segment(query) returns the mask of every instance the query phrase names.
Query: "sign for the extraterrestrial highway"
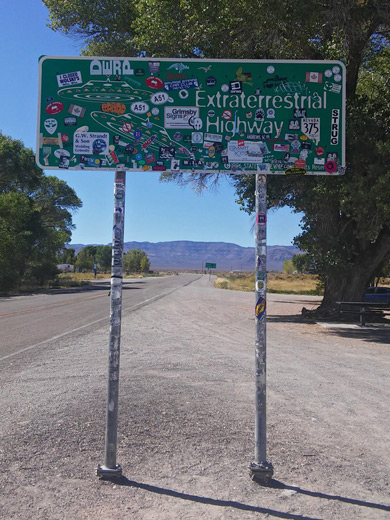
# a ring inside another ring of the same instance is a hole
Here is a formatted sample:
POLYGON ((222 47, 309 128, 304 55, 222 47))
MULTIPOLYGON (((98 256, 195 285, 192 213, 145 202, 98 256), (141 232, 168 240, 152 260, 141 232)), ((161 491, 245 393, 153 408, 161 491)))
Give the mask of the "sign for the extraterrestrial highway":
POLYGON ((338 61, 301 61, 169 59, 43 56, 39 61, 39 94, 37 152, 37 164, 44 169, 99 170, 115 169, 119 163, 132 171, 154 171, 287 174, 300 175, 335 175, 345 173, 345 65, 338 61))

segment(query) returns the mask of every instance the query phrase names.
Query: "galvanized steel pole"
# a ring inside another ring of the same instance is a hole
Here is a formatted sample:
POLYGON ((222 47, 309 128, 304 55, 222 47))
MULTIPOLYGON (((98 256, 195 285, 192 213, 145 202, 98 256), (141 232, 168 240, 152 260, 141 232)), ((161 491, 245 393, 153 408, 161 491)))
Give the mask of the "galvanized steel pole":
POLYGON ((118 167, 115 172, 114 195, 114 205, 111 282, 109 354, 109 362, 107 396, 106 432, 105 447, 105 463, 97 467, 97 476, 104 478, 121 477, 123 468, 116 462, 117 442, 117 430, 119 383, 120 343, 121 325, 122 295, 123 254, 124 234, 125 196, 125 188, 126 172, 123 167, 118 167))
POLYGON ((255 252, 256 256, 255 277, 255 313, 256 333, 255 356, 255 459, 249 466, 251 478, 265 485, 271 480, 273 473, 273 466, 266 458, 266 297, 267 269, 266 229, 267 225, 267 183, 265 175, 256 174, 256 186, 255 190, 256 208, 256 223, 255 252))

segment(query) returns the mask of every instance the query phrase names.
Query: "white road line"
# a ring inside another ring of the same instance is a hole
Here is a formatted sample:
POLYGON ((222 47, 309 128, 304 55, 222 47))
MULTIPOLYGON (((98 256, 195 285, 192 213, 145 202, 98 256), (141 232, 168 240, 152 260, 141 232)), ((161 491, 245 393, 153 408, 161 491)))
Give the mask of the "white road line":
MULTIPOLYGON (((59 335, 53 337, 31 346, 25 348, 13 353, 0 358, 0 362, 20 354, 23 353, 61 338, 90 326, 94 325, 98 323, 109 319, 108 315, 107 317, 97 320, 71 330, 59 335)), ((175 290, 180 288, 184 286, 179 286, 157 295, 150 298, 130 307, 122 309, 122 312, 135 310, 140 307, 144 305, 160 298, 169 294, 175 290)))

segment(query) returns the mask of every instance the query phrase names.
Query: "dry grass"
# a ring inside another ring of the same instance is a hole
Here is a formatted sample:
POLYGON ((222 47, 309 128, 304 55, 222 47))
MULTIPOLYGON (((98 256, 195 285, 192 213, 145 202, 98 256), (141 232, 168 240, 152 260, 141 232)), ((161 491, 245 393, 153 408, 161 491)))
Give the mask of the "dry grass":
MULTIPOLYGON (((297 294, 310 295, 323 295, 323 290, 316 275, 308 275, 300 274, 290 275, 279 273, 269 273, 267 276, 267 292, 272 293, 297 294)), ((255 288, 255 274, 243 273, 241 274, 228 274, 219 277, 215 280, 214 284, 216 288, 253 292, 255 288)), ((383 286, 390 286, 390 278, 380 278, 378 285, 383 286)))
MULTIPOLYGON (((267 291, 270 293, 288 293, 293 294, 316 295, 323 294, 318 287, 318 277, 314 275, 305 275, 299 274, 295 275, 277 274, 271 273, 267 275, 267 291)), ((255 287, 255 274, 246 274, 232 275, 228 274, 222 277, 218 277, 214 284, 216 288, 253 292, 255 287)))
MULTIPOLYGON (((94 273, 90 272, 88 273, 64 273, 60 274, 58 278, 59 278, 60 281, 75 281, 90 280, 95 279, 94 273)), ((98 273, 96 277, 97 279, 101 279, 110 278, 110 274, 98 273)))
POLYGON ((318 277, 315 275, 310 275, 298 274, 294 275, 278 274, 269 274, 267 278, 267 288, 268 292, 283 293, 321 295, 323 292, 318 277))

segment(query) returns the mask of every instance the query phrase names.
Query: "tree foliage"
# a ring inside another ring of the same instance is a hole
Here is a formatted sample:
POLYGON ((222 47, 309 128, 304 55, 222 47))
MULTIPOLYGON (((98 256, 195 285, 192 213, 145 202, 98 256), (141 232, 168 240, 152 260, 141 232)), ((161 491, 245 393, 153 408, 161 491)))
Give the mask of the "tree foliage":
MULTIPOLYGON (((85 54, 116 55, 132 55, 144 53, 151 56, 259 59, 343 59, 347 66, 347 172, 343 178, 287 178, 270 175, 268 183, 269 207, 287 206, 304 213, 302 234, 294 242, 311 256, 326 288, 322 307, 332 306, 335 300, 361 298, 370 279, 379 272, 390 257, 390 104, 389 82, 390 64, 390 0, 333 0, 327 3, 320 0, 273 0, 272 4, 267 0, 220 0, 213 2, 201 0, 140 0, 135 3, 121 0, 43 0, 51 12, 51 27, 69 34, 83 35, 86 39, 85 54)), ((246 212, 254 212, 254 179, 248 175, 235 178, 238 202, 246 212)), ((202 174, 188 177, 197 186, 204 185, 211 176, 202 174)), ((172 176, 165 178, 182 181, 182 177, 172 176)))
POLYGON ((141 250, 137 249, 133 249, 125 253, 123 257, 123 267, 124 271, 137 273, 144 272, 148 272, 150 268, 150 262, 145 252, 141 250))
POLYGON ((60 264, 67 264, 74 265, 76 260, 75 248, 63 248, 57 255, 57 263, 60 264))
POLYGON ((283 272, 286 274, 292 274, 294 270, 294 266, 293 261, 289 259, 285 259, 283 265, 283 272))
POLYGON ((92 270, 94 265, 94 257, 91 253, 89 249, 89 246, 86 246, 79 251, 76 258, 76 262, 75 264, 80 272, 89 271, 87 270, 92 270))
POLYGON ((111 246, 105 245, 107 246, 98 246, 96 252, 96 261, 102 270, 109 270, 111 266, 112 256, 112 250, 111 246))
POLYGON ((301 254, 294 254, 292 258, 292 262, 294 267, 299 273, 308 274, 314 274, 316 271, 315 266, 312 255, 306 253, 301 254))
POLYGON ((42 284, 56 275, 57 254, 70 239, 73 226, 71 212, 80 207, 82 203, 73 190, 64 182, 53 176, 46 177, 40 169, 35 166, 35 159, 32 150, 25 148, 22 142, 0 134, 0 290, 10 290, 16 288, 21 284, 42 284))

